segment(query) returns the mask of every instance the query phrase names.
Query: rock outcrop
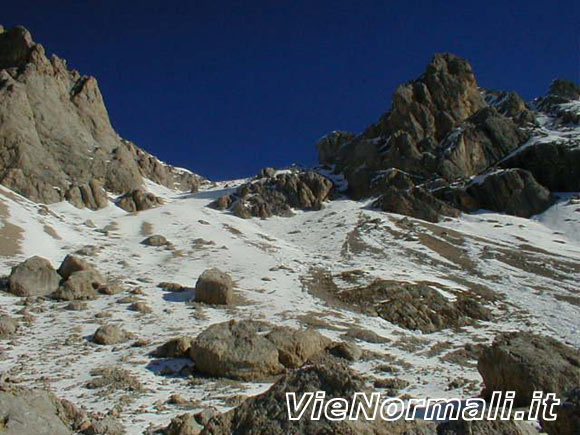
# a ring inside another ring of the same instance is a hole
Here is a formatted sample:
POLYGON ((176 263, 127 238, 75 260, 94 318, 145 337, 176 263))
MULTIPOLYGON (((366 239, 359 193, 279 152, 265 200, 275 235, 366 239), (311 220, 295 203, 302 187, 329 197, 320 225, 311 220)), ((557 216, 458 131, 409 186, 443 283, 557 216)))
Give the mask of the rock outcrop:
POLYGON ((163 204, 163 200, 152 193, 144 191, 143 189, 135 189, 135 190, 128 192, 120 197, 117 203, 118 206, 128 212, 135 212, 147 210, 159 206, 163 204))
POLYGON ((0 33, 0 155, 0 183, 36 202, 51 203, 67 200, 77 207, 101 208, 107 205, 105 190, 120 194, 139 188, 145 178, 172 188, 189 191, 199 186, 200 178, 192 173, 165 165, 154 157, 119 136, 113 129, 96 79, 69 69, 65 61, 54 55, 47 57, 43 46, 34 42, 30 33, 24 27, 13 27, 0 33))
POLYGON ((483 379, 485 386, 485 396, 489 398, 494 391, 516 391, 515 403, 516 406, 527 406, 531 402, 534 391, 542 391, 546 393, 554 393, 559 396, 580 385, 580 351, 565 345, 552 338, 535 335, 526 332, 502 333, 496 337, 492 345, 484 350, 478 361, 478 369, 483 379))
POLYGON ((286 392, 296 393, 296 398, 298 402, 304 392, 324 391, 326 400, 337 398, 351 401, 354 393, 368 391, 363 380, 344 364, 336 363, 311 365, 292 372, 279 380, 266 392, 248 399, 232 411, 214 417, 205 426, 201 434, 260 433, 267 433, 273 435, 292 434, 374 434, 395 435, 412 434, 433 435, 437 434, 435 424, 429 422, 411 421, 384 422, 379 418, 375 421, 367 420, 363 418, 356 420, 331 421, 322 413, 320 420, 309 418, 312 411, 312 404, 306 407, 305 416, 297 421, 289 420, 286 399, 286 392))
POLYGON ((556 415, 556 419, 553 421, 542 420, 541 423, 543 430, 550 435, 555 435, 576 434, 580 433, 580 386, 569 391, 562 395, 560 405, 555 408, 556 415))
POLYGON ((273 176, 266 176, 242 185, 232 194, 218 199, 210 204, 210 207, 222 210, 229 209, 237 216, 241 218, 247 218, 256 217, 267 218, 275 215, 280 216, 292 216, 291 208, 306 210, 318 210, 322 208, 323 202, 329 199, 334 184, 327 178, 313 171, 292 171, 277 174, 273 176))

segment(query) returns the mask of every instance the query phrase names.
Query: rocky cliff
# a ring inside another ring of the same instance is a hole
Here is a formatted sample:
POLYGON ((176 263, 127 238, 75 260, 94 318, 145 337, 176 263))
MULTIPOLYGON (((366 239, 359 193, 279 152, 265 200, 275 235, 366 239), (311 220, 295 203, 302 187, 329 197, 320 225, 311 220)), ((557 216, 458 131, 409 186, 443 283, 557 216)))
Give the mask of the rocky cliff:
POLYGON ((43 46, 34 42, 30 33, 23 26, 5 30, 0 26, 0 183, 36 202, 51 203, 68 200, 77 207, 101 208, 107 204, 106 191, 119 194, 139 188, 145 178, 166 186, 183 190, 197 189, 200 179, 197 175, 167 165, 118 135, 112 126, 96 79, 68 68, 65 60, 54 55, 47 57, 43 46))
POLYGON ((420 77, 397 88, 393 96, 391 109, 362 133, 334 132, 319 140, 317 147, 320 164, 331 167, 335 173, 344 175, 349 185, 347 193, 355 199, 378 197, 374 205, 386 211, 404 214, 436 222, 442 215, 455 216, 460 211, 472 211, 482 208, 527 217, 545 210, 552 202, 550 191, 579 191, 578 156, 578 131, 570 126, 579 124, 580 88, 574 83, 558 80, 553 83, 547 96, 539 99, 530 107, 514 92, 490 91, 479 88, 471 67, 467 61, 450 54, 437 54, 420 77), (498 172, 497 167, 517 170, 498 172))

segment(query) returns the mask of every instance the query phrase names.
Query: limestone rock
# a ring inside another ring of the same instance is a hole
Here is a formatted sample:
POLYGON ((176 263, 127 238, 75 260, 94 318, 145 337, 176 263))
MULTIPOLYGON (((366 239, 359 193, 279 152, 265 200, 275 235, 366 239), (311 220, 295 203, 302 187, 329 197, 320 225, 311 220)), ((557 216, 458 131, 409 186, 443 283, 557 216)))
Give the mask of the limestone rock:
POLYGON ((98 344, 105 345, 110 345, 119 344, 125 342, 129 339, 129 334, 116 325, 109 324, 101 326, 97 329, 93 336, 93 341, 98 344))
POLYGON ((232 207, 232 212, 237 216, 243 218, 257 217, 266 218, 276 215, 281 216, 288 216, 292 214, 291 208, 306 210, 317 210, 321 208, 324 201, 329 199, 333 184, 329 179, 313 171, 298 172, 294 171, 287 173, 280 173, 271 177, 260 178, 239 187, 234 194, 220 198, 210 204, 210 208, 225 209, 232 207))
POLYGON ((136 212, 150 209, 159 206, 163 204, 163 200, 157 197, 153 194, 140 189, 135 189, 121 196, 118 202, 118 206, 129 212, 136 212))
POLYGON ((36 256, 28 259, 13 268, 9 277, 9 291, 18 296, 28 297, 29 296, 46 296, 57 290, 60 281, 60 277, 49 261, 40 257, 36 256))
POLYGON ((195 301, 205 303, 217 305, 231 305, 233 302, 233 282, 230 275, 216 268, 212 268, 204 271, 197 280, 195 290, 195 301))
POLYGON ((580 385, 580 351, 565 345, 552 338, 535 335, 526 332, 502 333, 494 339, 493 344, 484 350, 478 361, 478 368, 485 384, 485 396, 489 398, 494 391, 516 391, 515 406, 529 406, 534 391, 542 391, 546 393, 555 393, 559 396, 571 389, 580 385))

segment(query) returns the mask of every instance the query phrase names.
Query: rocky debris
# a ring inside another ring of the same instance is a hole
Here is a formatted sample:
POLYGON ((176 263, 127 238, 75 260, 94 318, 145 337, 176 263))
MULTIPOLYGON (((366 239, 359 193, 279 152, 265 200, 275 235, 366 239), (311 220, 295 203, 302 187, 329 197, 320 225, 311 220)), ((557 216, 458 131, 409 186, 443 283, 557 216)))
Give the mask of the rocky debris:
POLYGON ((119 327, 115 325, 111 324, 107 324, 102 326, 97 329, 93 336, 93 342, 103 345, 110 345, 119 344, 125 342, 130 339, 130 334, 123 330, 119 327))
POLYGON ((265 322, 248 320, 226 322, 212 325, 204 331, 194 340, 190 349, 190 357, 195 362, 197 370, 208 375, 235 379, 246 380, 266 379, 284 372, 286 368, 294 368, 303 365, 308 359, 321 353, 330 345, 330 341, 315 331, 296 330, 285 327, 275 327, 265 322))
POLYGON ((560 396, 561 402, 559 406, 555 407, 555 411, 557 416, 555 421, 550 421, 542 420, 541 423, 543 430, 550 435, 557 435, 576 434, 580 433, 580 387, 577 387, 560 396))
POLYGON ((542 391, 546 393, 555 393, 559 396, 580 385, 580 351, 565 345, 552 338, 536 335, 526 332, 511 332, 498 335, 491 346, 484 349, 478 361, 478 369, 483 379, 485 386, 484 396, 489 398, 494 391, 516 391, 515 406, 527 406, 531 402, 534 391, 542 391))
POLYGON ((162 199, 149 192, 147 192, 142 189, 136 189, 126 193, 120 197, 117 203, 118 206, 130 213, 147 210, 161 205, 164 203, 162 199))
POLYGON ((205 425, 202 434, 250 433, 266 433, 274 435, 293 433, 314 433, 353 434, 360 433, 392 435, 412 434, 433 435, 437 434, 434 423, 418 421, 409 422, 403 421, 389 423, 381 420, 371 421, 365 419, 338 421, 329 421, 323 413, 320 419, 316 420, 307 417, 312 411, 312 404, 305 409, 306 416, 297 421, 289 421, 286 403, 286 392, 295 392, 298 401, 304 392, 325 391, 327 400, 339 398, 351 401, 354 393, 368 391, 363 380, 344 364, 330 363, 326 365, 317 364, 305 367, 290 373, 279 380, 266 392, 248 399, 232 411, 216 416, 205 425))
POLYGON ((144 392, 145 390, 143 386, 135 376, 129 371, 120 367, 103 367, 91 370, 90 374, 95 377, 86 384, 86 388, 91 389, 106 389, 111 392, 120 391, 120 390, 130 392, 144 392))
POLYGON ((292 171, 277 174, 273 176, 259 179, 242 185, 232 194, 218 199, 210 204, 210 207, 222 210, 229 209, 237 216, 243 218, 257 217, 266 218, 276 215, 281 216, 290 216, 292 208, 307 210, 317 210, 321 208, 323 202, 329 199, 332 190, 333 184, 329 179, 313 171, 292 171))
POLYGON ((524 422, 497 420, 489 420, 485 419, 480 421, 475 420, 471 421, 460 420, 444 422, 437 426, 437 435, 494 435, 498 434, 507 435, 533 435, 538 433, 534 427, 524 422))
POLYGON ((338 343, 331 348, 329 350, 331 354, 349 361, 354 362, 358 361, 362 357, 363 353, 362 349, 354 343, 346 341, 338 343))
POLYGON ((143 245, 157 247, 170 245, 170 243, 164 236, 160 235, 151 235, 145 239, 141 242, 143 245))
POLYGON ((88 208, 92 210, 96 210, 104 208, 108 206, 108 198, 106 192, 96 180, 92 179, 89 183, 80 185, 74 184, 69 188, 65 194, 65 199, 74 206, 78 208, 88 208))
POLYGON ((78 301, 74 300, 76 301, 71 301, 65 308, 66 310, 73 311, 83 311, 87 309, 88 307, 86 302, 78 301))
POLYGON ((148 314, 153 312, 152 308, 147 304, 144 302, 136 302, 129 305, 128 309, 142 314, 148 314))
POLYGON ((166 435, 195 435, 200 434, 203 428, 195 419, 194 415, 190 414, 183 414, 173 418, 168 426, 161 431, 161 434, 166 435))
POLYGON ((43 46, 34 42, 29 32, 22 27, 15 27, 0 33, 0 115, 3 121, 0 127, 0 139, 4 150, 0 155, 0 183, 35 202, 52 203, 68 199, 77 207, 86 206, 93 209, 107 206, 104 190, 119 194, 139 188, 145 178, 166 186, 186 191, 196 189, 201 178, 187 171, 170 167, 119 136, 112 127, 96 79, 68 69, 66 62, 56 56, 47 57, 43 46))
POLYGON ((544 211, 553 204, 553 200, 549 190, 537 182, 530 172, 522 169, 498 170, 482 176, 469 184, 466 188, 466 193, 472 197, 477 204, 477 209, 481 208, 496 211, 527 218, 544 211))
POLYGON ((392 323, 410 330, 418 330, 424 333, 431 333, 442 329, 458 327, 472 324, 478 320, 492 320, 491 312, 486 308, 474 297, 466 293, 458 294, 455 301, 451 301, 427 284, 377 280, 367 286, 357 287, 342 291, 339 295, 339 300, 370 314, 375 314, 392 323))
POLYGON ((162 345, 152 352, 152 356, 159 358, 188 358, 192 342, 192 338, 188 337, 179 337, 170 340, 162 345))
POLYGON ((12 269, 9 279, 8 291, 14 295, 26 297, 33 296, 46 296, 56 291, 59 285, 60 279, 59 275, 48 260, 41 257, 36 256, 28 259, 14 267, 12 269))
POLYGON ((443 216, 454 217, 459 216, 460 212, 456 209, 444 202, 438 199, 421 187, 415 187, 408 190, 404 190, 390 187, 372 204, 384 211, 413 217, 431 222, 438 222, 443 216))
POLYGON ((216 268, 212 268, 204 271, 199 277, 196 283, 194 301, 199 302, 216 305, 231 305, 233 302, 233 282, 230 275, 216 268))
POLYGON ((0 314, 0 340, 5 339, 11 338, 17 332, 18 328, 18 322, 14 319, 6 315, 0 314))

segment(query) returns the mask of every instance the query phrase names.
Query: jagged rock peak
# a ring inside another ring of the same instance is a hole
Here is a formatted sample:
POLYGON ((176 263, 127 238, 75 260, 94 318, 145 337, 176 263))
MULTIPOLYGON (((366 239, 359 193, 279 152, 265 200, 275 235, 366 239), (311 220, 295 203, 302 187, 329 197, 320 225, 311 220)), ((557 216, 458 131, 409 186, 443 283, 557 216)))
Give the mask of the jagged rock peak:
POLYGON ((43 46, 34 42, 30 33, 23 26, 0 31, 0 144, 0 183, 36 202, 51 203, 68 200, 78 207, 100 208, 107 205, 106 195, 100 186, 111 193, 120 194, 140 188, 144 177, 167 187, 190 191, 198 188, 200 176, 167 165, 119 136, 113 128, 96 79, 67 68, 66 62, 54 55, 47 59, 43 46))

